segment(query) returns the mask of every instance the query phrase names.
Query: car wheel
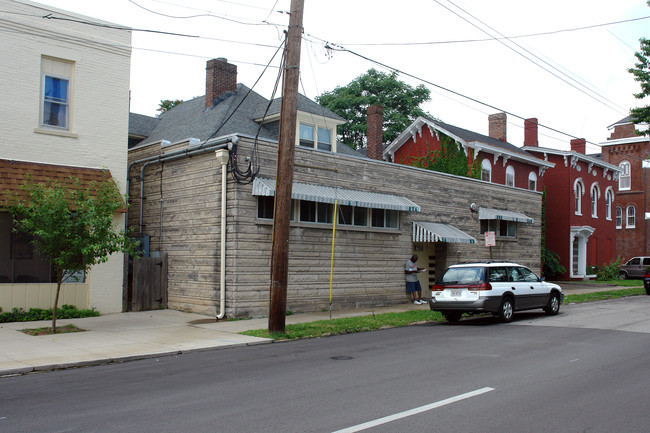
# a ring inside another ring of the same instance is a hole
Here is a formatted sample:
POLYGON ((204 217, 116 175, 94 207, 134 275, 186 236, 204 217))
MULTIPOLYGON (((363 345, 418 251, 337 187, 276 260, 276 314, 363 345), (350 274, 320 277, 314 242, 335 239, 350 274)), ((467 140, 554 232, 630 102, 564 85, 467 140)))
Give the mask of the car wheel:
POLYGON ((550 298, 546 307, 544 307, 544 310, 547 315, 557 315, 559 311, 560 307, 560 299, 558 294, 554 292, 555 293, 551 293, 550 298))
POLYGON ((448 322, 455 323, 459 321, 462 315, 462 312, 457 312, 453 311, 451 312, 444 312, 443 315, 448 322))
POLYGON ((647 287, 645 290, 647 295, 650 295, 650 287, 647 287))
POLYGON ((619 273, 619 277, 622 279, 627 279, 628 275, 625 271, 620 271, 619 273))
POLYGON ((514 310, 514 303, 511 297, 506 297, 502 299, 499 309, 498 314, 499 319, 503 323, 507 323, 512 321, 514 310))

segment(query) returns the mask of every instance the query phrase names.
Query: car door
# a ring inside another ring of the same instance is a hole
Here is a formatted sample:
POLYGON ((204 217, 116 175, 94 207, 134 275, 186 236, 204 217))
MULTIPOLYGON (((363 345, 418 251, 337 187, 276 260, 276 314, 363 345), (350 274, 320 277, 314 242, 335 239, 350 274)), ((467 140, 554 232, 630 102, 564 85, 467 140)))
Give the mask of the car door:
POLYGON ((642 277, 642 267, 641 263, 642 257, 634 257, 625 264, 624 268, 627 272, 627 273, 630 278, 638 278, 642 277))
POLYGON ((539 308, 543 307, 547 304, 549 295, 547 287, 534 272, 524 267, 519 267, 517 269, 522 278, 522 289, 520 290, 527 292, 527 302, 528 308, 539 308))
POLYGON ((531 302, 531 296, 534 289, 531 289, 529 284, 525 280, 525 276, 520 272, 521 268, 519 267, 508 267, 508 274, 509 284, 513 293, 515 294, 515 309, 520 310, 530 308, 531 302))

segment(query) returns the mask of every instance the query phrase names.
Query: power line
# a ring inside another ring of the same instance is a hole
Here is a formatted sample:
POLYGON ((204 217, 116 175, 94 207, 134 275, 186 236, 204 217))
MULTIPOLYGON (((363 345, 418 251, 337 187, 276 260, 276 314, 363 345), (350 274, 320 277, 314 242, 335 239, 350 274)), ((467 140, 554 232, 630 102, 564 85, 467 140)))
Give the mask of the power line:
MULTIPOLYGON (((650 16, 646 16, 631 19, 599 24, 573 28, 557 30, 514 36, 506 36, 495 38, 495 37, 480 39, 454 40, 442 41, 412 42, 386 42, 364 43, 341 43, 342 45, 351 46, 407 46, 430 45, 447 44, 464 43, 487 42, 502 40, 508 40, 543 36, 569 32, 579 31, 608 26, 636 21, 650 19, 650 16)), ((635 50, 634 48, 630 47, 631 49, 635 50)))
MULTIPOLYGON (((504 42, 499 39, 495 39, 500 43, 517 54, 554 76, 582 93, 600 103, 615 111, 618 111, 593 95, 579 88, 570 82, 554 73, 504 42)), ((613 102, 569 76, 516 42, 507 39, 511 43, 555 70, 566 77, 570 80, 580 85, 602 99, 616 106, 613 102)), ((448 7, 444 5, 438 0, 432 0, 437 4, 460 18, 484 33, 492 37, 492 35, 482 28, 448 7)), ((480 23, 500 36, 505 37, 502 33, 487 24, 449 0, 446 0, 451 4, 480 23)), ((624 110, 623 108, 617 106, 617 109, 624 110)))

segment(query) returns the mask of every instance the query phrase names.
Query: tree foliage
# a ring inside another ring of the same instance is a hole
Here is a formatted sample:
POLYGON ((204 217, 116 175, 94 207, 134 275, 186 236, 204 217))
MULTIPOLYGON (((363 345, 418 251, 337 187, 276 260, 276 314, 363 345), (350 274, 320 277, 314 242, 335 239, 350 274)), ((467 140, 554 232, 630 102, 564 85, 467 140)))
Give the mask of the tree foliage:
POLYGON ((315 99, 318 103, 347 120, 347 123, 338 127, 338 139, 353 148, 359 149, 364 146, 366 137, 367 107, 375 105, 383 106, 383 144, 387 143, 393 140, 414 120, 419 116, 428 116, 419 106, 423 103, 430 100, 430 90, 423 85, 413 87, 397 79, 397 72, 387 74, 371 69, 366 73, 361 75, 345 86, 336 88, 332 91, 323 93, 315 99))
POLYGON ((163 113, 167 111, 184 102, 185 101, 181 100, 177 99, 178 100, 161 100, 159 106, 159 107, 156 111, 163 113))
POLYGON ((114 213, 125 206, 125 201, 114 182, 110 179, 100 182, 92 182, 83 187, 78 179, 70 178, 63 182, 51 181, 44 183, 36 183, 28 176, 21 185, 22 197, 14 195, 10 209, 14 219, 14 230, 26 233, 33 238, 32 244, 40 255, 49 259, 54 270, 57 286, 52 318, 52 332, 56 334, 56 313, 61 286, 65 279, 77 272, 88 271, 92 265, 106 262, 111 254, 122 251, 133 255, 136 244, 124 231, 118 231, 113 225, 114 213))
MULTIPOLYGON (((634 75, 634 80, 640 83, 641 88, 641 92, 634 94, 635 98, 639 99, 643 99, 650 96, 650 39, 640 38, 640 50, 634 54, 638 61, 633 68, 629 68, 628 72, 634 75)), ((635 124, 646 123, 650 124, 650 104, 643 107, 633 108, 630 111, 632 119, 635 124)), ((650 128, 642 132, 646 135, 650 135, 650 128)), ((650 0, 646 3, 650 6, 650 0)))

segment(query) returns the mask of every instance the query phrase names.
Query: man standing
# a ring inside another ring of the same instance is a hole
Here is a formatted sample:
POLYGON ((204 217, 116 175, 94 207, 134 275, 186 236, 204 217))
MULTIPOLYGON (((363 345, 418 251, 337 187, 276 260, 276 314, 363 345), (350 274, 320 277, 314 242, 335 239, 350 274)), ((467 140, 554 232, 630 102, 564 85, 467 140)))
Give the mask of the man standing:
POLYGON ((410 259, 406 261, 404 269, 405 269, 406 291, 408 293, 411 295, 413 303, 417 305, 426 304, 426 301, 422 300, 421 295, 421 285, 417 273, 425 271, 425 268, 419 268, 415 265, 419 257, 417 255, 413 255, 410 259))

